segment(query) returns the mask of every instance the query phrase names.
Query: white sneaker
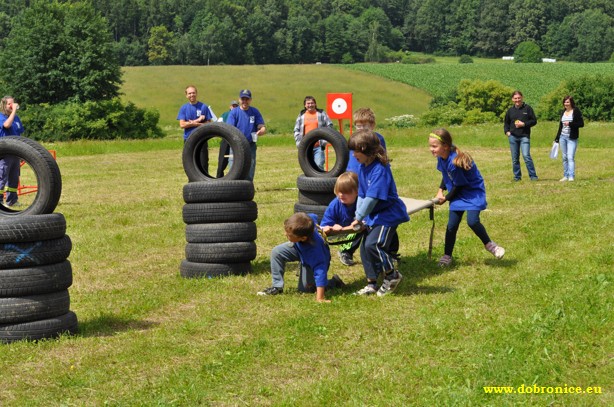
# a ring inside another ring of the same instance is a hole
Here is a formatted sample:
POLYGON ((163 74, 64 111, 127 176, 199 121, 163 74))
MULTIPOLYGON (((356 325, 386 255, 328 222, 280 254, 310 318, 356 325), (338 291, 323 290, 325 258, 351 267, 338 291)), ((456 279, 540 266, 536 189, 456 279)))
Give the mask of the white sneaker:
POLYGON ((559 181, 562 182, 568 181, 568 178, 566 177, 561 178, 559 181))
POLYGON ((573 182, 574 180, 575 179, 571 177, 569 178, 568 179, 569 182, 573 182))
POLYGON ((485 249, 492 253, 497 259, 499 259, 503 258, 505 253, 505 249, 500 246, 499 246, 494 242, 491 241, 485 245, 485 249))
POLYGON ((372 295, 376 293, 377 293, 377 288, 372 285, 368 285, 354 293, 354 295, 372 295))

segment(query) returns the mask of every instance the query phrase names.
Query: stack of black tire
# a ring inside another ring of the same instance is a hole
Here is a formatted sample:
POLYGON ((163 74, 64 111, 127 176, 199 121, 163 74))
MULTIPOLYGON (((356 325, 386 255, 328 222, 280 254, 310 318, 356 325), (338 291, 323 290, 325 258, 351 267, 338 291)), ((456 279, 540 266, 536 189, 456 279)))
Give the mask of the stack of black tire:
POLYGON ((57 205, 61 194, 61 177, 59 168, 50 153, 35 141, 22 137, 0 137, 0 158, 7 156, 17 156, 28 163, 36 175, 38 182, 38 189, 32 204, 20 211, 0 205, 0 342, 12 342, 24 339, 32 340, 55 337, 63 333, 76 333, 78 326, 77 316, 70 309, 70 300, 68 289, 72 283, 72 269, 68 257, 72 248, 71 240, 66 234, 66 222, 63 214, 53 213, 57 205))
POLYGON ((182 157, 184 169, 189 181, 183 188, 184 205, 183 210, 183 219, 186 224, 186 257, 180 264, 180 275, 185 278, 215 277, 250 273, 252 269, 250 261, 256 258, 256 243, 257 231, 255 222, 258 214, 256 202, 253 200, 255 192, 253 182, 247 178, 251 163, 250 146, 243 134, 234 127, 223 123, 208 123, 200 127, 191 134, 185 144, 182 157), (208 155, 208 141, 216 137, 225 140, 232 150, 234 160, 231 167, 223 177, 216 178, 209 174, 208 165, 203 163, 203 157, 208 155))
POLYGON ((334 188, 337 177, 345 171, 349 160, 349 151, 346 139, 338 132, 331 128, 317 128, 306 134, 298 145, 298 158, 299 164, 304 174, 297 177, 298 201, 294 206, 294 212, 314 213, 321 219, 328 205, 335 197, 334 188), (327 172, 317 166, 314 160, 313 151, 314 145, 324 139, 335 151, 335 163, 327 172))

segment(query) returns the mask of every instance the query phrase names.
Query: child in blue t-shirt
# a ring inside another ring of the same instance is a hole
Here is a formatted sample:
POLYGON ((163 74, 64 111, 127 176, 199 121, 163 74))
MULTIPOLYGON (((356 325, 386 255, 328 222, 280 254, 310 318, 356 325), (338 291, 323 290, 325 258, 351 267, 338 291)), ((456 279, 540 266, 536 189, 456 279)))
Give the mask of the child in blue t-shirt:
POLYGON ((394 291, 402 279, 402 275, 394 267, 395 253, 398 248, 398 237, 396 230, 399 224, 409 221, 407 210, 403 202, 399 199, 395 183, 391 171, 387 155, 376 134, 371 130, 366 130, 357 131, 349 140, 348 145, 360 165, 358 180, 359 189, 357 207, 354 220, 352 226, 366 225, 361 250, 361 258, 367 279, 367 285, 355 294, 360 295, 367 295, 376 294, 382 296, 394 291), (384 275, 381 286, 377 288, 377 280, 380 274, 384 275))
POLYGON ((315 215, 308 215, 302 212, 296 212, 284 222, 285 233, 289 241, 277 246, 272 250, 270 264, 271 262, 272 286, 257 293, 259 295, 276 295, 283 292, 285 267, 286 262, 299 261, 301 265, 301 271, 299 276, 298 291, 316 293, 316 302, 331 302, 325 298, 325 290, 345 286, 342 280, 335 274, 331 280, 326 279, 330 263, 330 249, 316 229, 316 223, 317 219, 315 215))
MULTIPOLYGON (((354 127, 357 131, 365 129, 374 131, 376 124, 374 112, 369 108, 358 108, 353 114, 354 127)), ((350 149, 348 163, 346 171, 354 172, 358 174, 360 168, 360 164, 350 149)), ((386 144, 383 136, 379 133, 375 132, 384 150, 386 150, 386 144)))
POLYGON ((439 259, 439 267, 448 267, 452 261, 452 254, 456 240, 457 232, 464 213, 467 212, 467 224, 482 241, 486 249, 494 255, 497 259, 501 259, 505 253, 505 248, 498 246, 495 242, 491 241, 485 228, 480 221, 480 212, 485 209, 487 205, 484 181, 475 163, 470 155, 461 151, 453 144, 451 135, 446 129, 440 128, 432 132, 429 136, 429 148, 433 156, 437 157, 437 168, 442 174, 442 180, 437 195, 440 204, 450 201, 450 208, 448 224, 446 229, 444 255, 439 259), (443 190, 449 192, 444 196, 443 190))
MULTIPOLYGON (((334 187, 335 197, 328 206, 320 223, 323 232, 328 235, 346 232, 353 233, 351 225, 355 218, 356 202, 358 195, 358 175, 354 172, 345 172, 338 177, 334 187)), ((341 263, 350 267, 355 264, 353 257, 354 252, 359 248, 362 235, 360 234, 351 242, 341 245, 338 253, 341 263)))

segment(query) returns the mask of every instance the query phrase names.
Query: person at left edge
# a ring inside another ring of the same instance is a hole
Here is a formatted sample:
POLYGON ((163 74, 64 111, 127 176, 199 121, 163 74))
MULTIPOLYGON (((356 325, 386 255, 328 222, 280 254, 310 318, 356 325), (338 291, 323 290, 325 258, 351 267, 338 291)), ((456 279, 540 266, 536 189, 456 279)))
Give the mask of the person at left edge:
MULTIPOLYGON (((5 156, 0 162, 0 205, 4 200, 4 193, 6 190, 6 206, 16 206, 18 202, 18 188, 20 172, 20 159, 16 156, 5 156)), ((24 132, 24 128, 20 119, 16 113, 19 107, 12 96, 4 96, 0 102, 0 137, 11 136, 19 136, 24 132)))
MULTIPOLYGON (((228 116, 227 123, 237 128, 243 133, 250 145, 252 160, 251 165, 247 179, 253 181, 255 173, 257 143, 257 137, 266 134, 266 129, 264 120, 259 110, 251 106, 252 98, 252 92, 248 89, 242 89, 239 94, 240 102, 239 107, 231 110, 228 116)), ((232 166, 232 156, 229 160, 229 165, 232 166)))

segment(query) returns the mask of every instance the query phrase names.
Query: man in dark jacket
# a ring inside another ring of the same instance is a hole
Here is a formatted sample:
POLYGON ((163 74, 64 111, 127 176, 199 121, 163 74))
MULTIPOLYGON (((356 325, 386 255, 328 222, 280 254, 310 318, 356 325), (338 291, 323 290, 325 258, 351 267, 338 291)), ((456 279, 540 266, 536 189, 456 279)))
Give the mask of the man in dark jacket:
POLYGON ((532 181, 537 181, 538 179, 530 152, 530 138, 531 128, 537 124, 537 120, 534 111, 530 106, 523 102, 523 96, 521 92, 517 90, 512 95, 513 106, 509 108, 505 116, 504 123, 504 131, 508 138, 510 146, 512 161, 513 172, 515 181, 521 181, 521 169, 519 160, 519 156, 521 151, 529 176, 532 181))

